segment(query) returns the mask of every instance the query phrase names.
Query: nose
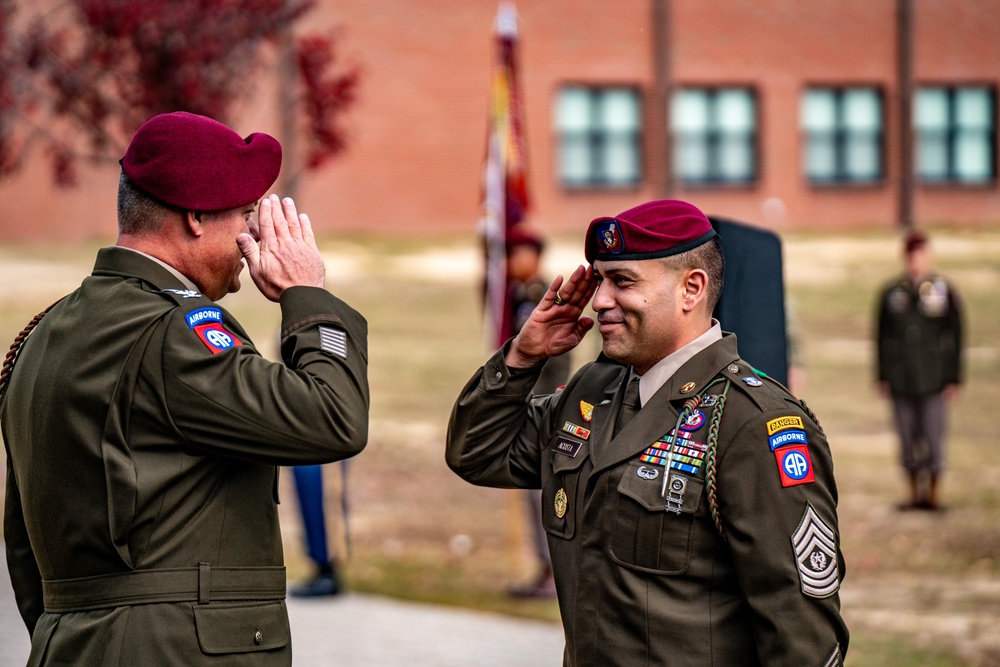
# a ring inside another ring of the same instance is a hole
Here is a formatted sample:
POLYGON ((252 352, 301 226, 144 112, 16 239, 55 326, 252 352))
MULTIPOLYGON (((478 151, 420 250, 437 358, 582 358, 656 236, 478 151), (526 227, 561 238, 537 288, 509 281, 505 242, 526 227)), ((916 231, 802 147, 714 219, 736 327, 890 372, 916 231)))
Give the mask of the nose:
POLYGON ((612 294, 612 290, 608 280, 603 280, 598 285, 593 297, 592 308, 598 312, 609 310, 615 306, 615 302, 612 294))

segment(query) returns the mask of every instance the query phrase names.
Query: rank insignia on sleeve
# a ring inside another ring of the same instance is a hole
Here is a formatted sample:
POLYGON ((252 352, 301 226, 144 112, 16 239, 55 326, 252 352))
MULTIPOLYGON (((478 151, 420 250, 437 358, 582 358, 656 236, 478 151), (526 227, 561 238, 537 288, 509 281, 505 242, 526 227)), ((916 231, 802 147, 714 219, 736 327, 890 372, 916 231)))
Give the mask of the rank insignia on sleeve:
POLYGON ((586 423, 591 423, 593 416, 594 405, 591 404, 585 401, 581 400, 580 403, 580 410, 582 419, 586 423))
POLYGON ((213 354, 217 354, 243 344, 223 327, 221 309, 215 308, 202 308, 190 312, 185 317, 187 324, 198 336, 213 354))
POLYGON ((589 439, 591 432, 590 430, 577 425, 570 422, 566 421, 562 427, 562 430, 585 440, 589 439))
POLYGON ((807 445, 791 445, 779 449, 774 452, 777 462, 782 486, 787 487, 814 482, 814 473, 807 445))
POLYGON ((803 429, 804 425, 800 416, 786 416, 771 420, 766 423, 768 437, 778 432, 789 429, 803 429))
POLYGON ((833 530, 823 522, 811 505, 807 503, 806 509, 798 527, 791 539, 803 594, 811 597, 824 598, 833 594, 839 589, 839 576, 836 552, 836 536, 833 530))
POLYGON ((321 350, 339 357, 346 359, 347 355, 347 335, 345 331, 323 326, 319 326, 320 346, 321 350))

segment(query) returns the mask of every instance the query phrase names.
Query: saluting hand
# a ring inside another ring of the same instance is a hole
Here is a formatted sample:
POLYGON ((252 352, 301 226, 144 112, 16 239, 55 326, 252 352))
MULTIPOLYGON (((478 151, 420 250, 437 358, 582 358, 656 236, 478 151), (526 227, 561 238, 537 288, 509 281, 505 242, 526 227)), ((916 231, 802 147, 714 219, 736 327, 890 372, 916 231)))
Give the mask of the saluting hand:
POLYGON ((262 200, 259 207, 257 228, 237 236, 237 243, 247 263, 250 275, 260 292, 271 301, 277 301, 286 288, 296 286, 308 286, 323 287, 325 279, 325 265, 317 247, 310 220, 306 214, 298 214, 292 199, 287 197, 282 200, 273 194, 262 200))
POLYGON ((514 340, 505 358, 505 363, 510 367, 527 367, 542 363, 545 359, 565 353, 576 347, 594 324, 593 318, 582 314, 593 296, 597 286, 592 267, 579 266, 564 283, 562 275, 556 277, 514 340))

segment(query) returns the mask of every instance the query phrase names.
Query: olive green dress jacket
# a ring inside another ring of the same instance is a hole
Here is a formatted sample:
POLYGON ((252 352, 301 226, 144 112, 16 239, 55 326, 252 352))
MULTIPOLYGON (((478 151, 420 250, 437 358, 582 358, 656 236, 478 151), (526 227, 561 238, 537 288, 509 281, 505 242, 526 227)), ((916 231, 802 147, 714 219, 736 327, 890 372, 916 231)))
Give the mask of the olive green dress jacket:
POLYGON ((29 665, 291 665, 282 547, 276 503, 278 466, 330 462, 356 455, 366 445, 368 420, 367 325, 362 316, 321 288, 295 287, 281 295, 281 364, 264 360, 239 324, 222 307, 185 287, 161 265, 127 249, 113 247, 100 250, 92 276, 48 312, 25 342, 9 384, 0 420, 8 461, 4 530, 8 564, 20 612, 33 638, 29 665))
POLYGON ((849 635, 840 614, 838 591, 845 566, 840 552, 832 455, 819 426, 780 385, 759 377, 738 357, 735 336, 728 334, 686 362, 614 437, 613 431, 624 393, 628 368, 603 357, 581 369, 564 389, 552 395, 527 399, 538 369, 507 369, 501 349, 463 389, 452 414, 447 443, 447 464, 464 479, 481 486, 543 488, 542 506, 566 637, 564 666, 728 667, 750 665, 799 667, 841 665, 849 635))

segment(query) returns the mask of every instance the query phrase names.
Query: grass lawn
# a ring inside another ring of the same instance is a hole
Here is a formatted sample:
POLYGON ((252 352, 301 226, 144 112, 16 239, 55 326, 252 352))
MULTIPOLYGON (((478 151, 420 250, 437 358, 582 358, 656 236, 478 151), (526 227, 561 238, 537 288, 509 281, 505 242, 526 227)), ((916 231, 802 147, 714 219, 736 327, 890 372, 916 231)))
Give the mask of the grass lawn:
MULTIPOLYGON (((992 412, 1000 402, 1000 304, 994 291, 1000 282, 1000 232, 933 229, 938 268, 953 280, 965 297, 967 313, 967 382, 951 413, 951 441, 943 494, 948 510, 937 514, 901 513, 894 508, 905 492, 887 405, 874 390, 871 334, 877 289, 899 270, 897 238, 889 232, 863 232, 844 237, 813 233, 787 234, 784 240, 785 275, 803 347, 807 381, 796 390, 820 417, 834 451, 840 495, 841 537, 849 568, 842 592, 843 612, 852 631, 849 665, 1000 665, 1000 454, 992 412)), ((328 260, 328 288, 364 313, 370 326, 371 438, 367 451, 346 466, 350 516, 350 553, 345 570, 352 589, 559 621, 555 602, 510 600, 504 588, 531 576, 533 567, 522 500, 518 492, 475 488, 459 480, 444 465, 445 432, 452 401, 489 352, 482 336, 478 292, 481 269, 473 237, 456 239, 325 238, 320 241, 328 260)), ((6 247, 0 250, 0 340, 9 341, 36 312, 77 285, 91 267, 97 242, 70 248, 6 247)), ((243 291, 222 301, 271 357, 278 324, 278 309, 260 297, 245 278, 243 291)), ((290 579, 307 574, 290 473, 282 476, 282 515, 290 579)), ((582 260, 580 238, 556 238, 547 259, 547 273, 569 272, 582 260)), ((576 366, 595 356, 599 342, 593 333, 573 355, 576 366)), ((341 483, 341 469, 332 466, 326 482, 332 489, 341 483)))

